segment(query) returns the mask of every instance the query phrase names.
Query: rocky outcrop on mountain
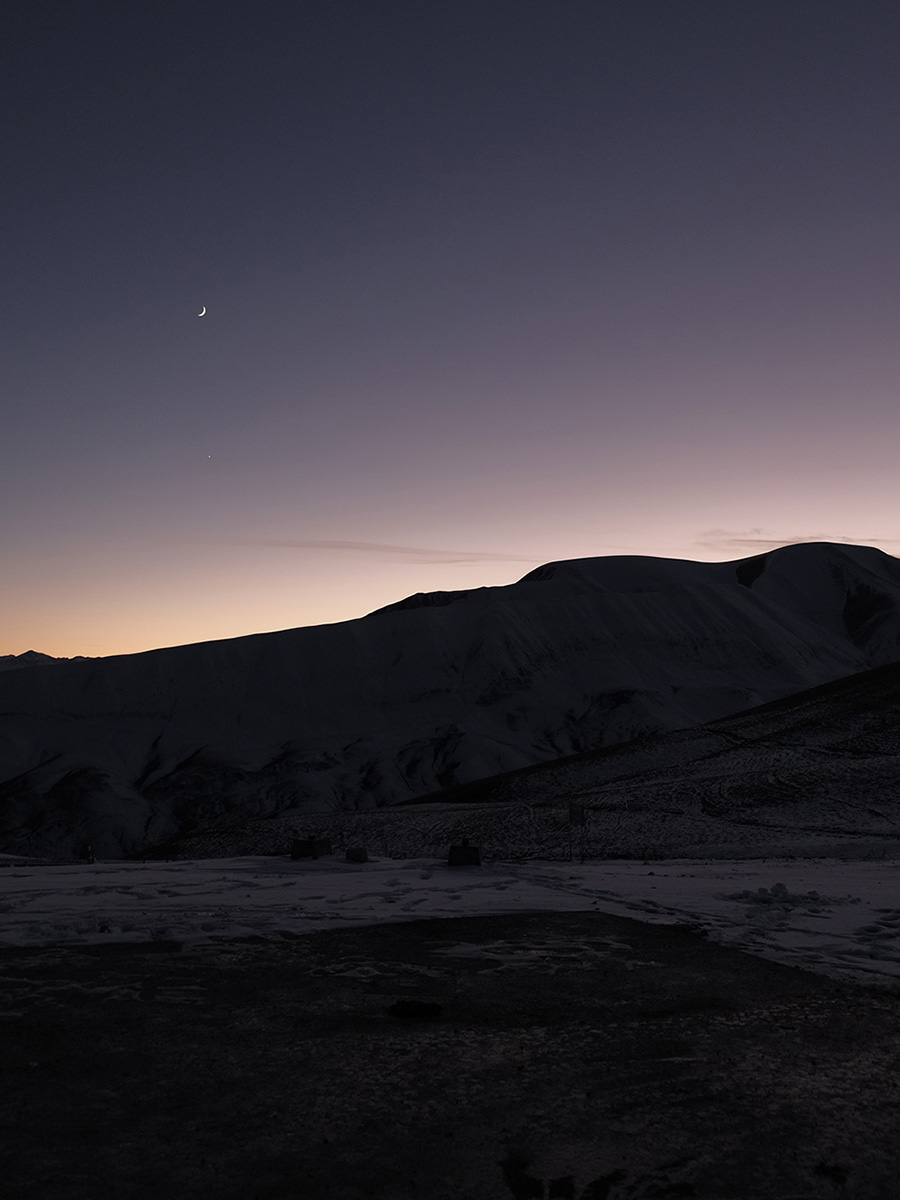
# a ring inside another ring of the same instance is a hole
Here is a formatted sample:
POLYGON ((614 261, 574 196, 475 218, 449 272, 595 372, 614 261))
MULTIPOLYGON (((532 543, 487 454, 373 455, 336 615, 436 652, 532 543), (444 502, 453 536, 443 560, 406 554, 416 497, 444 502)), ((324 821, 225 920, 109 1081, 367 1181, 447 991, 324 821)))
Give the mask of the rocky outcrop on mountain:
POLYGON ((536 763, 710 720, 900 658, 900 562, 874 549, 821 543, 788 547, 739 562, 710 564, 646 558, 599 558, 547 564, 511 586, 412 598, 354 621, 108 658, 45 665, 0 673, 0 849, 18 853, 68 853, 88 842, 99 856, 133 855, 182 831, 279 812, 380 806, 536 763))

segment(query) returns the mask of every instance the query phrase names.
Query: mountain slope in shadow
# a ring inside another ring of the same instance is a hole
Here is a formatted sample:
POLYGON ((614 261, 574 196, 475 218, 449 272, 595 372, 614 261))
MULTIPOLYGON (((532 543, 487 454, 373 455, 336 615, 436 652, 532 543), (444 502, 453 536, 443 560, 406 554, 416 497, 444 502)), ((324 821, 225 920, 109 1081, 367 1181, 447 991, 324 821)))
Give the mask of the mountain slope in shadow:
POLYGON ((830 843, 871 847, 881 841, 900 847, 900 662, 832 682, 692 729, 662 733, 603 750, 570 757, 419 798, 413 806, 456 804, 551 807, 577 802, 588 809, 593 853, 605 839, 608 853, 636 853, 684 856, 740 849, 751 842, 775 851, 800 849, 809 841, 826 853, 830 843))
POLYGON ((110 658, 49 664, 0 672, 0 847, 9 852, 66 855, 86 841, 102 856, 133 855, 189 829, 284 812, 378 807, 529 765, 630 740, 657 731, 688 727, 900 658, 900 562, 877 550, 820 543, 792 546, 730 564, 621 557, 550 563, 508 586, 411 597, 359 620, 110 658))

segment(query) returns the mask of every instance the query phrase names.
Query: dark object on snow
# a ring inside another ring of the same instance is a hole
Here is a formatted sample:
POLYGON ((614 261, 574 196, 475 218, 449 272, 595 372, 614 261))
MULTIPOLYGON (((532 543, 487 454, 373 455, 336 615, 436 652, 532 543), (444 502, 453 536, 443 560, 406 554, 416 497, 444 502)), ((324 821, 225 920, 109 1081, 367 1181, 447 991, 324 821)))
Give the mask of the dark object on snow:
POLYGON ((95 862, 95 858, 91 844, 83 843, 79 848, 79 856, 81 860, 91 864, 95 862))
POLYGON ((423 1020, 434 1020, 440 1017, 442 1010, 442 1005, 437 1002, 403 999, 395 1002, 386 1010, 390 1015, 398 1017, 423 1020))
POLYGON ((449 851, 448 866, 452 867, 461 866, 481 866, 481 852, 480 847, 470 845, 468 838, 463 838, 462 843, 458 845, 451 845, 449 851))
POLYGON ((346 848, 346 861, 354 863, 366 863, 368 859, 366 847, 356 846, 346 848))
POLYGON ((332 847, 329 839, 308 838, 304 839, 294 839, 291 849, 291 859, 296 860, 304 858, 311 858, 315 859, 321 856, 332 854, 332 847))

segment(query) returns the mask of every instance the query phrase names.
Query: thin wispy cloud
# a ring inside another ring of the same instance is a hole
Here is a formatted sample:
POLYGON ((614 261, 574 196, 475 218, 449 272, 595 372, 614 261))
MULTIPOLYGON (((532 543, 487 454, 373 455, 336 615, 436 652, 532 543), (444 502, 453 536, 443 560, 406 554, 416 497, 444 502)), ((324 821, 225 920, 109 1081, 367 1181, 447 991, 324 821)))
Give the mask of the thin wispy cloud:
POLYGON ((704 531, 695 538, 694 545, 724 553, 732 552, 757 554, 788 545, 827 542, 854 545, 868 545, 880 548, 891 547, 900 547, 900 539, 875 538, 824 533, 783 536, 773 535, 760 528, 752 528, 748 530, 736 530, 715 529, 704 531))
POLYGON ((364 541, 321 539, 288 540, 284 539, 258 539, 251 544, 284 549, 322 551, 331 553, 359 554, 388 557, 398 561, 435 564, 498 561, 522 563, 532 563, 543 561, 533 556, 512 555, 498 552, 414 547, 364 541))

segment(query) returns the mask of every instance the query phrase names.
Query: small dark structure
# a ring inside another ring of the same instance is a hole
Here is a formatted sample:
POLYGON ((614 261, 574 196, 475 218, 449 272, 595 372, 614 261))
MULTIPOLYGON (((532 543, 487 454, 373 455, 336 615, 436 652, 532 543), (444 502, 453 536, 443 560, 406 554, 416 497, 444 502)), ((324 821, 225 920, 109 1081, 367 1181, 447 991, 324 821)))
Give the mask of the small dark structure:
POLYGON ((452 867, 469 866, 481 866, 481 851, 480 847, 469 845, 469 838, 463 838, 462 843, 457 845, 451 845, 449 851, 448 866, 452 867))
POLYGON ((368 862, 368 857, 366 848, 362 846, 353 846, 346 849, 346 861, 353 863, 364 863, 368 862))
POLYGON ((317 859, 319 857, 333 854, 331 843, 328 839, 310 838, 294 839, 291 848, 291 860, 297 860, 307 858, 317 859))
POLYGON ((442 1011, 442 1005, 437 1002, 412 999, 403 999, 397 1001, 386 1010, 391 1016, 417 1020, 435 1020, 440 1018, 442 1011))

